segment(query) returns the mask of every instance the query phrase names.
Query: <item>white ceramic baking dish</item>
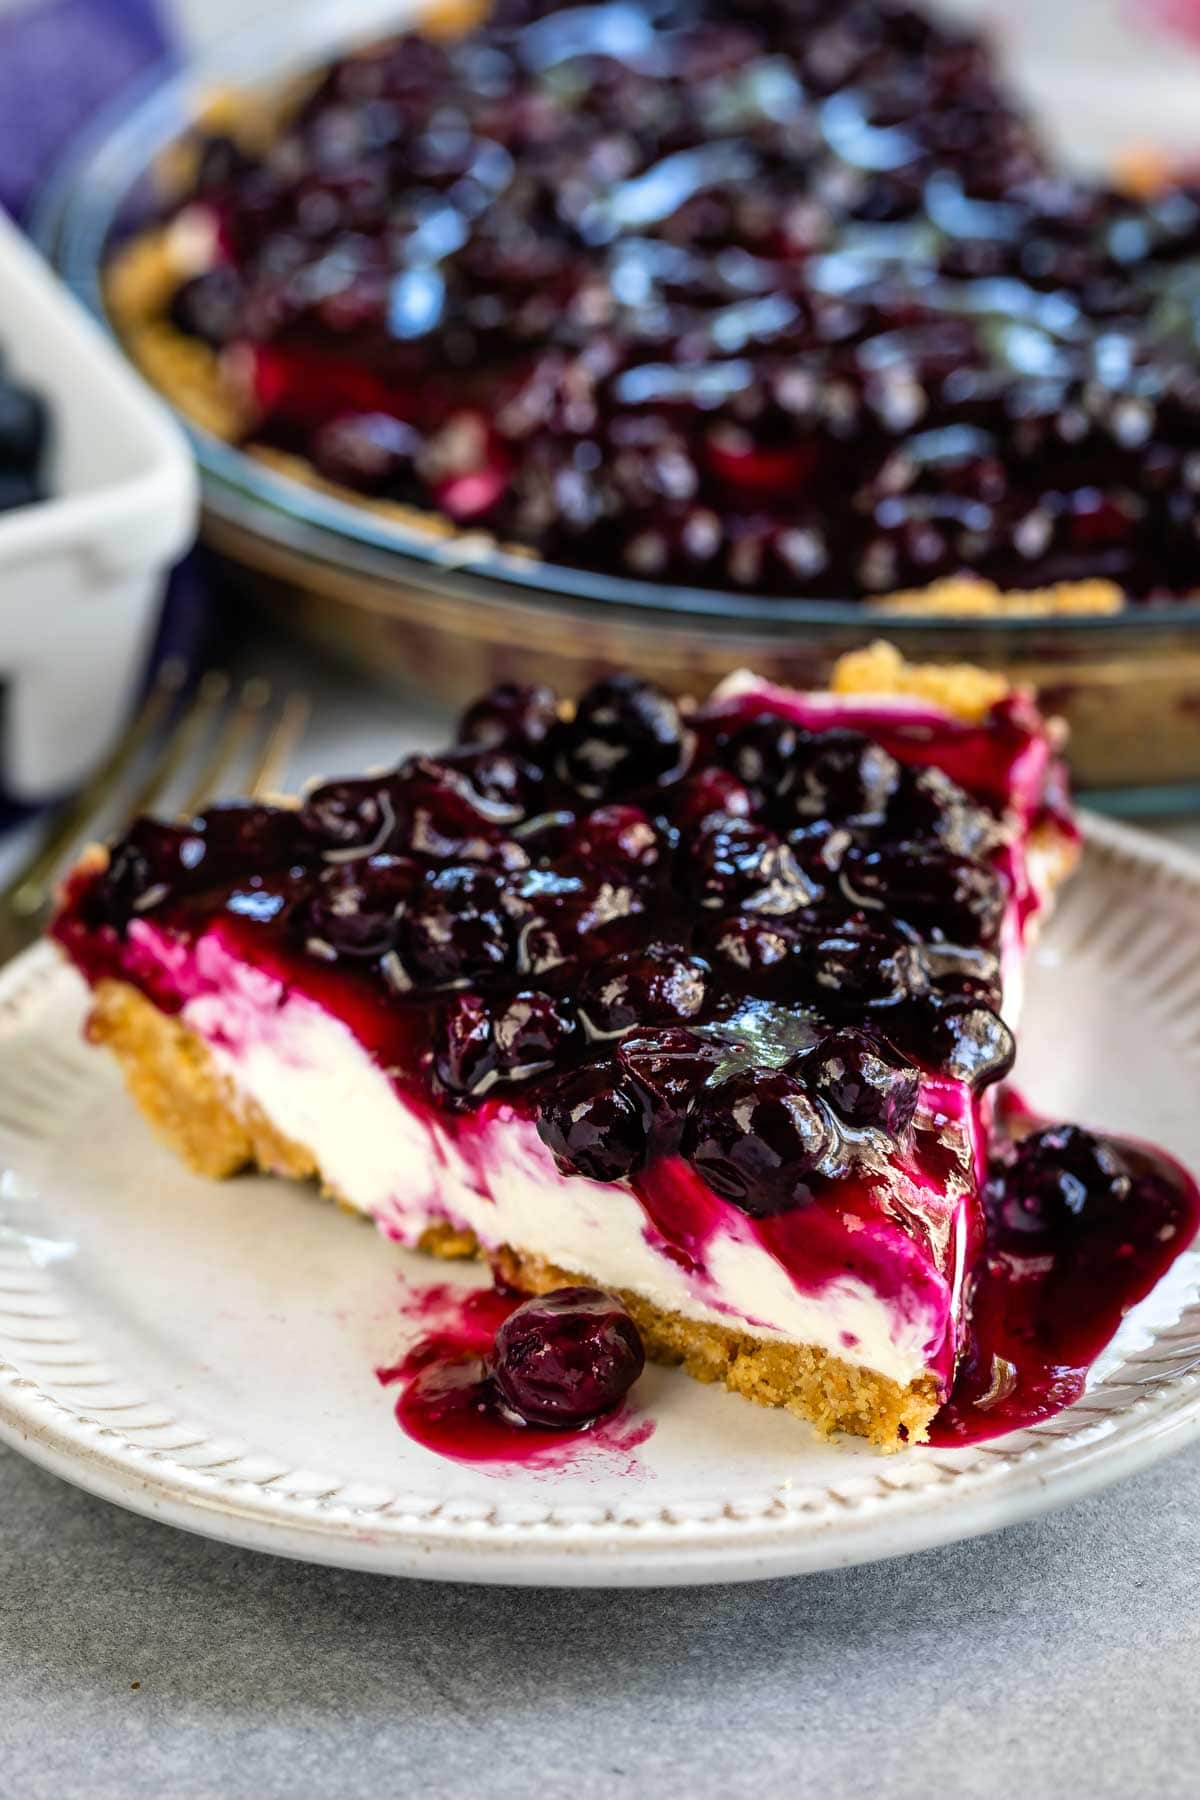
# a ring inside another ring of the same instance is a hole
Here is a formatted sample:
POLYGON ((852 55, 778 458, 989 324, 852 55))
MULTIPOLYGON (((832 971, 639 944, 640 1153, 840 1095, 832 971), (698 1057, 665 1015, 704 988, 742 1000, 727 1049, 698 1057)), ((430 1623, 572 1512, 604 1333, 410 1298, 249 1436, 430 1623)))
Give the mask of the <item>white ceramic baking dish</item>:
POLYGON ((52 411, 48 500, 0 515, 0 785, 15 798, 33 802, 61 794, 87 773, 119 731, 143 671, 167 573, 193 540, 198 492, 191 455, 181 431, 24 239, 0 212, 0 349, 11 374, 38 387, 52 411))

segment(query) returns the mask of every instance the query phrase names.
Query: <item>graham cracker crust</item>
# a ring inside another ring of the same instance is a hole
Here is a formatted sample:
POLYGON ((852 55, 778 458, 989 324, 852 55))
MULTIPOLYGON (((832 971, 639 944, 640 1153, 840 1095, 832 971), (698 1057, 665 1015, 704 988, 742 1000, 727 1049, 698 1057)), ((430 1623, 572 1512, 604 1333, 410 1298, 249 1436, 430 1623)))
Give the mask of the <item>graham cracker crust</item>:
MULTIPOLYGON (((215 1067, 205 1044, 176 1018, 161 1012, 130 984, 106 979, 95 988, 87 1032, 92 1043, 107 1046, 118 1059, 131 1095, 155 1132, 198 1174, 218 1179, 249 1168, 299 1179, 313 1179, 346 1211, 358 1212, 326 1182, 310 1150, 281 1135, 256 1103, 242 1101, 215 1067)), ((940 1401, 936 1380, 927 1374, 906 1387, 849 1364, 817 1346, 780 1343, 662 1310, 631 1291, 617 1290, 640 1332, 650 1360, 680 1367, 698 1381, 718 1383, 760 1405, 784 1409, 814 1426, 824 1436, 839 1430, 859 1436, 888 1451, 923 1440, 940 1401)), ((563 1270, 533 1253, 505 1245, 491 1259, 501 1279, 530 1294, 590 1281, 587 1273, 563 1270)), ((420 1240, 420 1248, 442 1258, 470 1258, 484 1254, 472 1233, 443 1224, 429 1227, 420 1240)))

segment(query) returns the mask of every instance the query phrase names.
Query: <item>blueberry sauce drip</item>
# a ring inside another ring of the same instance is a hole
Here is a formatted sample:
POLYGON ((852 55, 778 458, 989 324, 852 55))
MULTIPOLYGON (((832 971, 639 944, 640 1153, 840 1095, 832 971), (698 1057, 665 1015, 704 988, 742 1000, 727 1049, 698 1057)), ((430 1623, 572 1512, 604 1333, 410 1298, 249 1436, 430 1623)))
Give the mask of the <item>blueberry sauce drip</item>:
POLYGON ((621 1405, 644 1367, 644 1353, 636 1328, 618 1300, 597 1289, 573 1286, 531 1300, 501 1285, 467 1293, 437 1284, 421 1292, 416 1309, 425 1329, 400 1362, 376 1371, 380 1385, 399 1387, 395 1416, 406 1434, 429 1449, 459 1461, 561 1467, 573 1459, 582 1444, 627 1455, 647 1439, 653 1428, 649 1422, 633 1423, 621 1405))
POLYGON ((969 570, 1012 588, 1105 577, 1140 598, 1186 592, 1195 586, 1200 405, 1194 296, 1200 240, 1200 190, 1184 181, 1143 200, 1061 170, 1009 90, 983 37, 889 0, 657 0, 556 10, 539 0, 505 0, 458 41, 408 35, 349 54, 320 73, 267 149, 251 153, 221 133, 195 133, 193 185, 174 205, 210 228, 216 261, 174 293, 173 324, 218 351, 235 345, 254 392, 251 438, 306 455, 325 478, 365 495, 427 507, 565 562, 637 578, 788 595, 871 596, 969 570))
MULTIPOLYGON (((409 758, 390 774, 321 783, 295 808, 221 806, 181 825, 140 819, 114 847, 106 870, 82 874, 55 929, 88 973, 136 974, 139 921, 189 940, 217 923, 235 949, 340 1015, 406 1094, 452 1116, 503 1102, 530 1118, 562 1168, 603 1182, 624 1181, 677 1154, 751 1219, 813 1205, 857 1169, 868 1183, 889 1152, 910 1153, 921 1074, 966 1082, 977 1095, 1010 1067, 1013 1041, 1001 1018, 1000 927, 1011 885, 1013 824, 986 790, 998 771, 982 763, 984 793, 972 793, 938 770, 907 764, 904 721, 882 722, 882 742, 838 716, 818 728, 753 699, 696 709, 633 677, 611 677, 560 711, 543 691, 503 688, 466 711, 459 742, 439 755, 409 758)), ((1010 732, 1013 758, 1026 756, 1034 733, 1006 720, 979 728, 940 723, 947 754, 1010 732)), ((161 969, 149 978, 159 1005, 179 1006, 161 969)), ((917 740, 924 756, 934 748, 926 725, 917 740)))
POLYGON ((1073 1125, 1047 1125, 1006 1094, 985 1195, 985 1243, 970 1282, 967 1335, 950 1398, 933 1423, 930 1439, 938 1445, 978 1442, 1051 1416, 1080 1397, 1091 1366, 1112 1338, 1129 1309, 1149 1293, 1200 1228, 1200 1190, 1187 1174, 1162 1153, 1119 1139, 1097 1136, 1073 1125))

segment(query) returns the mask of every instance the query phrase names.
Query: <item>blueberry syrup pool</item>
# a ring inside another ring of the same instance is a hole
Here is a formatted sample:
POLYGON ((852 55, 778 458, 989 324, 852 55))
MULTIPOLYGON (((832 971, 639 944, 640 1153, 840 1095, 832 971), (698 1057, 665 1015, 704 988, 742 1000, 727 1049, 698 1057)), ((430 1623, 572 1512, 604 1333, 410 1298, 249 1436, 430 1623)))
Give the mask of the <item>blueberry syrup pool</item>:
POLYGON ((380 1385, 400 1387, 394 1414, 404 1433, 427 1448, 458 1461, 531 1465, 542 1469, 569 1466, 582 1446, 629 1456, 653 1434, 653 1423, 632 1419, 621 1403, 644 1366, 644 1355, 636 1330, 617 1300, 595 1289, 571 1288, 531 1300, 500 1285, 468 1292, 435 1283, 411 1298, 405 1310, 425 1323, 423 1334, 399 1363, 376 1371, 380 1385))
POLYGON ((170 299, 172 327, 216 352, 252 442, 303 455, 323 478, 368 499, 412 504, 581 568, 684 585, 800 597, 872 597, 969 570, 1011 588, 1099 578, 1144 599, 1186 594, 1196 586, 1200 403, 1194 299, 1200 250, 1200 191, 1185 181, 1141 198, 1063 172, 1048 153, 981 36, 890 0, 643 0, 556 10, 535 0, 501 0, 458 41, 407 35, 351 53, 315 75, 264 149, 261 133, 194 132, 191 184, 171 202, 194 269, 170 299))
POLYGON ((1131 1307, 1145 1298, 1200 1229, 1200 1191, 1190 1176, 1161 1151, 1039 1119, 1012 1093, 1002 1097, 990 1177, 985 1193, 985 1245, 971 1277, 968 1333, 950 1398, 932 1425, 931 1442, 944 1446, 982 1441, 1050 1416, 1081 1397, 1090 1367, 1109 1343, 1131 1307))

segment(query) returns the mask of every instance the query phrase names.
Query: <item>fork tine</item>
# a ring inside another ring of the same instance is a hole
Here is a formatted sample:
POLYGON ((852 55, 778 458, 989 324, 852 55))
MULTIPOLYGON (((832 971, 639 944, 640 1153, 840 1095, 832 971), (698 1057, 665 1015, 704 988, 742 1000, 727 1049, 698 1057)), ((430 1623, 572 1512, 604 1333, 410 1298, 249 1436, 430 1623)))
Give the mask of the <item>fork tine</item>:
POLYGON ((306 694, 294 689, 287 697, 279 716, 268 737, 250 777, 248 792, 254 798, 262 799, 275 791, 307 724, 311 705, 306 694))
POLYGON ((234 766, 252 730, 270 698, 270 685, 260 677, 252 677, 245 682, 234 710, 217 737, 213 748, 200 774, 185 800, 183 811, 184 817, 190 817, 202 810, 220 790, 227 774, 234 766))
POLYGON ((105 806, 163 720, 187 673, 178 657, 164 661, 129 731, 83 788, 56 815, 33 856, 0 893, 0 912, 10 912, 21 918, 33 918, 47 902, 50 883, 64 854, 105 806))
POLYGON ((221 671, 209 671, 201 680, 196 695, 168 738, 148 776, 133 797, 128 812, 130 818, 150 812, 179 770, 184 766, 199 743, 209 721, 223 704, 230 685, 228 676, 221 671))

